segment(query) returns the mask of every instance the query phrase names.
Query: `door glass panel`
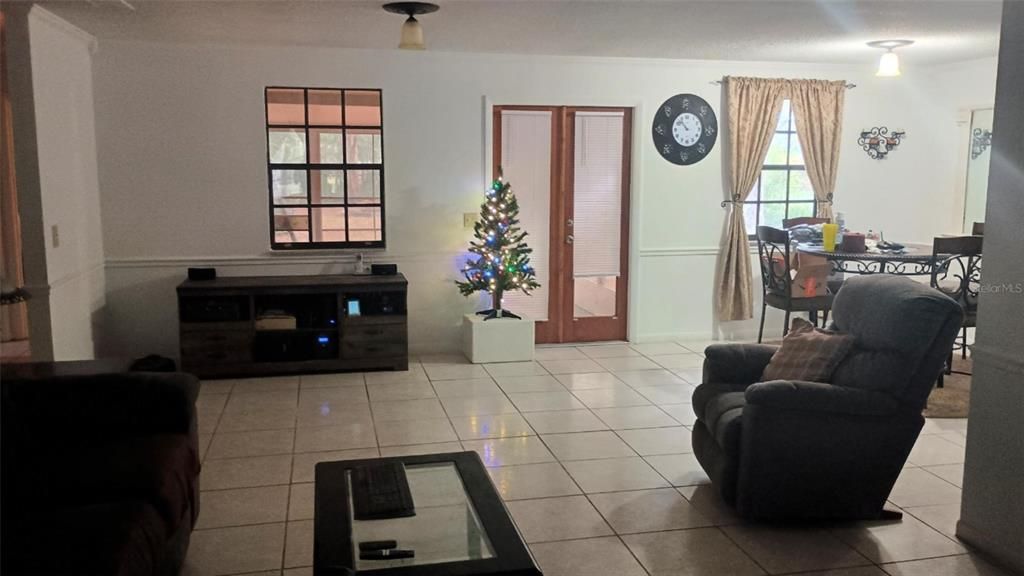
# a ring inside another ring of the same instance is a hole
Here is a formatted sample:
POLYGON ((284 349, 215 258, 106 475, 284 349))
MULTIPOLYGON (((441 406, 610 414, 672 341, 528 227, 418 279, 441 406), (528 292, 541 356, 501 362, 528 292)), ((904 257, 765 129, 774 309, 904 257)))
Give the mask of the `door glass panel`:
POLYGON ((573 224, 569 231, 574 237, 573 244, 574 317, 615 316, 617 280, 620 276, 621 249, 623 141, 624 116, 622 112, 577 112, 575 118, 573 224))
POLYGON ((971 234, 975 222, 981 223, 985 221, 985 215, 991 152, 990 148, 993 128, 993 109, 979 109, 972 112, 971 133, 968 161, 963 229, 964 234, 971 234))
POLYGON ((552 115, 550 111, 516 111, 508 110, 501 113, 501 165, 505 178, 511 185, 520 207, 520 227, 528 233, 526 242, 534 251, 529 255, 540 287, 527 296, 521 292, 506 293, 503 300, 503 308, 538 321, 545 321, 549 319, 548 311, 550 278, 549 261, 550 247, 551 159, 552 115))

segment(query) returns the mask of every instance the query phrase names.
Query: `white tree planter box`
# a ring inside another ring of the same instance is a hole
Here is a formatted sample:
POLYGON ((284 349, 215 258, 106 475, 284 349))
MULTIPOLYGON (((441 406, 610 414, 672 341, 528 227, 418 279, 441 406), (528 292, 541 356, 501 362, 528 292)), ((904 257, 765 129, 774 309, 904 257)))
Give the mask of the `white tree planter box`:
POLYGON ((534 360, 535 327, 535 320, 528 319, 498 318, 485 321, 483 316, 472 314, 465 314, 463 322, 463 352, 472 363, 483 363, 525 361, 534 360))

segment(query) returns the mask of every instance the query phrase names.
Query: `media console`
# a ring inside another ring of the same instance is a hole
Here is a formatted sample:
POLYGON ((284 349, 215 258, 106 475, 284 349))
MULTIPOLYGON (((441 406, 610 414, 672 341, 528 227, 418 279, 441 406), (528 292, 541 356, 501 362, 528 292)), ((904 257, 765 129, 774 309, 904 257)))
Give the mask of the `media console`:
POLYGON ((357 275, 222 277, 211 280, 186 280, 177 287, 180 334, 181 369, 204 378, 377 369, 408 370, 407 281, 402 274, 382 276, 357 275))

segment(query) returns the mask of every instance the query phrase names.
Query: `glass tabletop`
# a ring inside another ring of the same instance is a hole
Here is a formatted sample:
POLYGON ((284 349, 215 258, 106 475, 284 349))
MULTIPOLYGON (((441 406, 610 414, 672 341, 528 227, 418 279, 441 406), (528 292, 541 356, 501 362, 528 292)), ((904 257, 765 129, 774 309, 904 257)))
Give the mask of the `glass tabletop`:
MULTIPOLYGON (((489 538, 469 497, 456 465, 452 462, 406 465, 406 473, 416 513, 413 517, 372 520, 357 520, 351 517, 353 555, 357 572, 388 568, 493 558, 495 554, 489 538), (399 549, 411 549, 415 551, 415 558, 387 560, 359 560, 358 542, 396 539, 399 549)), ((352 494, 352 476, 350 471, 345 474, 349 488, 348 493, 352 494)), ((350 500, 348 510, 355 510, 350 500)))

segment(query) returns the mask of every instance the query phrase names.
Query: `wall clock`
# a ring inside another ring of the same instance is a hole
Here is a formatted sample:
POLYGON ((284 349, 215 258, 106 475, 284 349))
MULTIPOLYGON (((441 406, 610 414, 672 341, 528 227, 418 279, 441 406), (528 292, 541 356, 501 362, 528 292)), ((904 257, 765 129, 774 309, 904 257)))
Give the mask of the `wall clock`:
POLYGON ((652 135, 655 146, 661 156, 670 162, 680 165, 689 165, 698 162, 706 157, 714 147, 718 134, 717 118, 711 106, 702 98, 693 94, 678 94, 665 101, 659 108, 655 114, 652 127, 652 135))

